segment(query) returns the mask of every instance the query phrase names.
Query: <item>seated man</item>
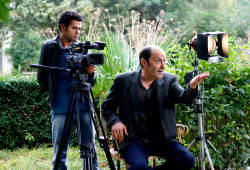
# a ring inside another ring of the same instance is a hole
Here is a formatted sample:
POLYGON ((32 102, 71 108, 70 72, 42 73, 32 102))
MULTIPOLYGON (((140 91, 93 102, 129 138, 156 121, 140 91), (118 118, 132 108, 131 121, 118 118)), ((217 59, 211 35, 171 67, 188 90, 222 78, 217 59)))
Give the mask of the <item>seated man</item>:
POLYGON ((105 101, 103 103, 102 108, 104 117, 108 125, 111 129, 113 137, 119 142, 120 146, 119 152, 122 153, 123 157, 131 170, 150 169, 148 166, 148 155, 158 155, 167 160, 167 163, 162 166, 163 169, 191 169, 194 165, 194 158, 192 154, 186 150, 186 148, 176 140, 176 124, 175 103, 182 103, 191 104, 197 96, 197 85, 209 76, 209 72, 205 72, 193 78, 184 90, 177 82, 177 77, 169 73, 164 72, 166 56, 163 50, 157 46, 152 45, 150 46, 146 46, 139 54, 141 69, 137 71, 129 72, 117 75, 105 101))

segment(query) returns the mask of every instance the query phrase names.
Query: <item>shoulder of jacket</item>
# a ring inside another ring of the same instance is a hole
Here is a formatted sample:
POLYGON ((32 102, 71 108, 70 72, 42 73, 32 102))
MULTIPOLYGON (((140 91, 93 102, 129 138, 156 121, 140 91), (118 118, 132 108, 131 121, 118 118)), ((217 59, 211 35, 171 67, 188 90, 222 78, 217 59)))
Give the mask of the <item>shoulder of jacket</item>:
POLYGON ((168 81, 171 80, 177 80, 177 76, 173 74, 166 72, 164 72, 163 75, 163 79, 168 81))
POLYGON ((46 47, 57 45, 57 42, 55 37, 54 39, 52 39, 48 40, 43 43, 43 46, 48 46, 46 47))
POLYGON ((138 75, 139 71, 127 71, 129 72, 120 73, 116 75, 116 79, 127 79, 125 80, 133 78, 137 75, 138 75))

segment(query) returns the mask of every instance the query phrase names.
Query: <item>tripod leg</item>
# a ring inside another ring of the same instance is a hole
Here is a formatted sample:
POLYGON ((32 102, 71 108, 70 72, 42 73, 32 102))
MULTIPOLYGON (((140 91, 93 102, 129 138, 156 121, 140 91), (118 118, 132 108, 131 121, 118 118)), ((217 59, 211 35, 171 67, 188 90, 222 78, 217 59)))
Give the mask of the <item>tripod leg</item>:
MULTIPOLYGON (((85 157, 83 162, 83 168, 84 170, 92 170, 92 166, 91 167, 92 163, 89 157, 86 157, 86 158, 85 157)), ((88 153, 85 153, 88 154, 88 153)), ((87 151, 86 151, 87 152, 87 151)))
POLYGON ((205 144, 204 140, 201 140, 200 147, 200 153, 201 165, 201 169, 204 170, 205 170, 205 151, 204 153, 205 144))
MULTIPOLYGON (((83 123, 80 119, 80 115, 79 104, 80 96, 83 95, 79 92, 76 97, 77 98, 76 105, 76 110, 77 132, 80 148, 80 157, 83 161, 83 169, 86 170, 93 170, 92 167, 92 160, 93 154, 91 153, 92 151, 92 144, 87 145, 84 147, 83 148, 83 143, 82 138, 83 134, 82 130, 81 123, 83 123)), ((91 130, 93 128, 90 128, 90 135, 92 138, 92 134, 91 130)), ((89 118, 88 122, 90 122, 91 122, 91 120, 89 118)), ((91 126, 91 123, 90 123, 90 127, 91 126)))
POLYGON ((80 145, 80 151, 81 157, 83 160, 83 169, 86 170, 93 170, 94 166, 93 168, 92 158, 94 157, 94 147, 93 143, 90 143, 86 145, 80 145))
POLYGON ((187 149, 189 151, 193 145, 197 142, 196 138, 194 138, 190 144, 187 149))
MULTIPOLYGON (((214 146, 211 142, 210 140, 206 139, 206 141, 212 148, 216 153, 221 154, 219 152, 214 146)), ((223 161, 224 159, 220 154, 219 156, 223 161)))
POLYGON ((75 110, 76 100, 75 98, 74 100, 74 92, 75 94, 74 88, 71 93, 70 102, 68 106, 68 110, 66 116, 64 124, 64 126, 60 141, 58 141, 55 160, 54 162, 54 166, 53 168, 54 170, 58 170, 59 166, 59 164, 63 150, 67 147, 67 138, 70 132, 71 132, 71 128, 73 123, 73 118, 75 110), (71 107, 73 103, 73 112, 71 112, 71 107))
POLYGON ((92 162, 91 164, 90 158, 85 158, 83 163, 83 167, 85 167, 82 169, 87 170, 92 170, 92 166, 91 168, 92 162))
POLYGON ((214 167, 211 159, 210 154, 207 147, 206 143, 204 141, 205 150, 207 157, 208 161, 210 165, 211 170, 214 170, 214 167))
POLYGON ((203 113, 202 106, 202 100, 200 95, 196 98, 198 98, 197 111, 198 109, 198 121, 199 133, 201 142, 200 143, 200 153, 201 169, 204 170, 205 170, 205 142, 204 131, 203 116, 202 111, 203 113))
POLYGON ((214 151, 218 152, 212 143, 207 139, 206 138, 206 142, 211 146, 214 151))
MULTIPOLYGON (((79 99, 77 102, 77 112, 76 111, 77 119, 77 132, 79 141, 80 149, 80 158, 82 159, 83 163, 83 169, 86 170, 93 170, 94 167, 97 168, 97 163, 95 150, 94 143, 94 136, 93 127, 90 114, 91 115, 92 114, 91 111, 86 112, 80 112, 79 104, 78 103, 80 103, 79 99), (95 166, 92 164, 95 163, 95 166)), ((77 97, 82 99, 81 101, 87 101, 89 100, 88 97, 84 99, 80 97, 84 97, 82 92, 85 92, 81 90, 77 97)))
POLYGON ((99 132, 97 127, 97 123, 95 122, 93 114, 91 114, 91 118, 95 128, 96 132, 100 145, 101 146, 103 147, 108 163, 111 170, 115 170, 116 169, 110 152, 109 150, 109 146, 106 135, 104 129, 100 116, 100 112, 98 108, 97 109, 97 104, 93 103, 95 102, 93 93, 91 89, 89 91, 89 97, 93 100, 89 100, 90 102, 90 106, 92 109, 93 113, 96 113, 96 116, 104 138, 103 141, 100 137, 99 132))

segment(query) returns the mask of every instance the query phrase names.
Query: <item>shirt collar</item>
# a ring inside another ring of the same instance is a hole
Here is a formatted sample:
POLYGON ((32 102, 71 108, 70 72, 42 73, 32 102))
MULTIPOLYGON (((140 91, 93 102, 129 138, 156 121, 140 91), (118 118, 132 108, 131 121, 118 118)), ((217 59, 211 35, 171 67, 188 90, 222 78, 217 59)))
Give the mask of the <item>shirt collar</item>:
POLYGON ((59 35, 56 39, 56 41, 60 49, 61 50, 65 52, 68 52, 68 48, 64 48, 62 45, 61 40, 60 42, 60 37, 59 35))
MULTIPOLYGON (((141 80, 142 69, 139 70, 138 79, 139 87, 143 88, 142 87, 144 88, 144 85, 143 87, 141 80)), ((154 80, 150 86, 150 88, 155 87, 157 87, 157 83, 158 81, 156 80, 158 79, 154 80)))

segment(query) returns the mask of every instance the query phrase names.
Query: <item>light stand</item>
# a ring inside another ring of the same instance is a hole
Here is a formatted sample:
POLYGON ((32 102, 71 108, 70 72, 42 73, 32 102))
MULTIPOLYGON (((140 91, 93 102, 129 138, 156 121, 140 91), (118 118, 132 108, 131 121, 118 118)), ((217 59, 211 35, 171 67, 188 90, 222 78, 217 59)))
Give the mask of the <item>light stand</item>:
MULTIPOLYGON (((191 47, 193 47, 196 52, 196 54, 194 60, 194 71, 192 72, 187 74, 185 77, 190 80, 190 77, 199 75, 198 74, 198 63, 199 59, 200 59, 212 62, 220 62, 223 60, 217 56, 210 56, 215 50, 216 46, 218 46, 218 48, 217 53, 222 56, 225 57, 229 57, 228 54, 228 35, 223 32, 209 32, 207 33, 203 33, 199 34, 193 38, 189 44, 190 53, 192 54, 191 51, 191 47), (214 36, 217 35, 217 43, 214 37, 214 36), (190 76, 191 73, 193 73, 194 74, 190 76)), ((198 120, 199 136, 195 137, 190 144, 186 150, 190 150, 193 145, 197 142, 199 141, 200 143, 200 154, 201 170, 205 170, 205 156, 207 156, 207 159, 209 163, 211 169, 214 170, 213 162, 212 161, 207 144, 208 143, 212 148, 215 152, 219 153, 214 146, 208 139, 204 134, 204 122, 203 103, 203 99, 200 92, 200 85, 198 85, 198 91, 196 107, 196 112, 198 116, 198 120)), ((202 82, 203 88, 204 91, 204 82, 202 82)), ((220 155, 219 157, 223 160, 223 159, 220 155)))
MULTIPOLYGON (((211 169, 214 170, 213 162, 212 162, 208 148, 206 142, 217 152, 218 152, 211 142, 208 140, 204 134, 204 120, 203 115, 204 117, 203 108, 203 99, 200 92, 200 87, 198 84, 198 94, 197 98, 196 111, 198 115, 198 120, 199 136, 195 137, 192 141, 190 145, 188 146, 187 150, 191 150, 189 149, 198 141, 200 141, 200 153, 201 169, 204 170, 205 170, 205 152, 211 169)), ((194 72, 194 76, 197 76, 198 74, 198 60, 199 59, 195 58, 194 65, 195 69, 194 72)))

